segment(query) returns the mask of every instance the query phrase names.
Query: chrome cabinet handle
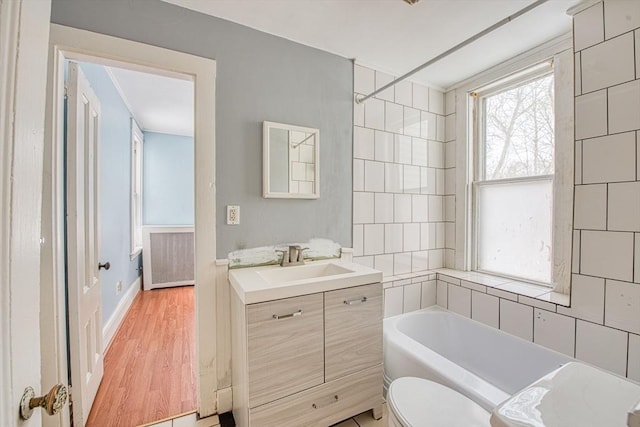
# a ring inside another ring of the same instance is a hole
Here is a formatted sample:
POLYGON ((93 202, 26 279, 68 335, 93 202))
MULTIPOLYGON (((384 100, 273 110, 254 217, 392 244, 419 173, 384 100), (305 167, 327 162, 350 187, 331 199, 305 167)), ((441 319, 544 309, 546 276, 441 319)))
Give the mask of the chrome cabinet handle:
POLYGON ((367 297, 361 297, 363 298, 348 301, 346 300, 345 300, 342 302, 346 305, 351 305, 362 304, 367 302, 367 297))
MULTIPOLYGON (((337 394, 333 396, 333 400, 331 400, 328 404, 334 403, 338 402, 339 398, 339 397, 337 394)), ((312 405, 313 410, 314 409, 318 409, 318 404, 314 403, 312 405)))
POLYGON ((303 313, 303 309, 302 311, 301 309, 296 312, 291 313, 283 315, 273 314, 273 316, 272 317, 277 320, 282 319, 288 318, 301 316, 303 313))

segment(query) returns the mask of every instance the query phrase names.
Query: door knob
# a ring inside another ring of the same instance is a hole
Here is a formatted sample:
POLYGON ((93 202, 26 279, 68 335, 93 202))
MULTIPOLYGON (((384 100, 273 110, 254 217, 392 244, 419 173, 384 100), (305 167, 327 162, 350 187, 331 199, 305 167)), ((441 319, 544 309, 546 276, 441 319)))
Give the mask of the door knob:
POLYGON ((98 266, 100 271, 100 269, 110 270, 110 262, 107 262, 103 264, 101 263, 100 262, 98 266))
POLYGON ((24 420, 28 420, 32 415, 34 409, 40 407, 44 408, 49 415, 55 415, 60 411, 66 402, 68 395, 66 387, 61 384, 56 384, 45 396, 35 397, 34 389, 31 386, 26 388, 22 397, 20 405, 20 415, 24 420))

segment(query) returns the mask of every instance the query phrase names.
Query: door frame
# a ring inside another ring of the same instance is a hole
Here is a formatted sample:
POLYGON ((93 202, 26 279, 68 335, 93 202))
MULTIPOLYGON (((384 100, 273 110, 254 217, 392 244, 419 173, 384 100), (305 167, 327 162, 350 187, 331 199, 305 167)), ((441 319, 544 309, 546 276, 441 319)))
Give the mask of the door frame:
MULTIPOLYGON (((216 61, 159 47, 51 23, 50 30, 48 82, 47 97, 45 168, 43 198, 43 234, 46 238, 42 266, 41 318, 49 320, 42 322, 41 345, 56 357, 43 358, 42 368, 43 376, 66 384, 68 376, 65 317, 64 281, 64 212, 63 125, 64 63, 65 59, 95 62, 105 65, 112 65, 194 81, 195 213, 194 223, 195 233, 196 378, 197 390, 197 410, 202 418, 217 413, 216 394, 218 381, 216 367, 216 279, 215 270, 216 248, 215 199, 215 95, 216 61)), ((68 410, 49 425, 69 426, 68 410)))
POLYGON ((41 422, 41 411, 36 410, 29 421, 21 421, 18 410, 21 397, 26 386, 32 386, 38 395, 53 384, 42 383, 39 367, 41 360, 39 310, 41 234, 40 230, 44 135, 46 68, 46 58, 51 2, 27 0, 0 0, 0 246, 0 360, 0 425, 9 427, 18 426, 38 426, 41 422))

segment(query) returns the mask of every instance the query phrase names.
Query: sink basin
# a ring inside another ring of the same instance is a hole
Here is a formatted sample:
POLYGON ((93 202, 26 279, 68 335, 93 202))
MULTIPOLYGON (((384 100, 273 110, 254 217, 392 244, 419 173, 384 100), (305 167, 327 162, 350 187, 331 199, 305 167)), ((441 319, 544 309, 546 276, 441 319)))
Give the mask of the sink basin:
POLYGON ((304 265, 283 267, 273 266, 234 269, 229 272, 229 280, 233 288, 243 304, 250 304, 303 295, 334 290, 380 282, 382 278, 381 272, 359 264, 333 260, 331 261, 317 261, 304 265))
POLYGON ((304 265, 259 271, 258 274, 267 282, 273 284, 284 284, 289 282, 333 276, 351 273, 355 271, 342 266, 332 263, 326 264, 304 265))

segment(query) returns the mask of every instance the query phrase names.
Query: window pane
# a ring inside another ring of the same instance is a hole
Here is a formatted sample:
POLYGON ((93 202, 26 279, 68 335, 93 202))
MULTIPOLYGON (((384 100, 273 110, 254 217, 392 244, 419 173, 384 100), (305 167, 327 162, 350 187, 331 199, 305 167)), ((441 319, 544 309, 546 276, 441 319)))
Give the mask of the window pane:
POLYGON ((551 273, 552 239, 551 225, 553 180, 548 180, 528 182, 491 184, 478 186, 478 266, 479 270, 505 274, 550 284, 551 273))
POLYGON ((544 175, 554 174, 554 90, 553 75, 548 75, 493 95, 485 97, 483 101, 484 133, 484 180, 544 175))

